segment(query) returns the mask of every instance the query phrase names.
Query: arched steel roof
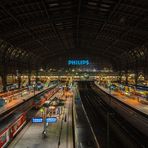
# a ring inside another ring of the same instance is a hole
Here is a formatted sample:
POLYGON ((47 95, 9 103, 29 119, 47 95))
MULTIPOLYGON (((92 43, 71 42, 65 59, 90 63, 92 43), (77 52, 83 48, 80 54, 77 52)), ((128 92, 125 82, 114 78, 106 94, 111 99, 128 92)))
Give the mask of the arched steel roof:
POLYGON ((15 48, 9 47, 7 48, 10 59, 15 58, 21 60, 26 60, 34 59, 34 57, 38 57, 43 63, 47 62, 55 56, 63 56, 63 54, 74 53, 80 50, 80 53, 95 53, 98 57, 104 57, 104 60, 109 59, 117 67, 121 66, 126 67, 127 63, 130 69, 132 64, 137 62, 139 67, 143 67, 148 53, 147 49, 148 45, 148 0, 1 0, 0 5, 0 38, 15 48), (27 56, 31 57, 33 58, 27 58, 27 56))

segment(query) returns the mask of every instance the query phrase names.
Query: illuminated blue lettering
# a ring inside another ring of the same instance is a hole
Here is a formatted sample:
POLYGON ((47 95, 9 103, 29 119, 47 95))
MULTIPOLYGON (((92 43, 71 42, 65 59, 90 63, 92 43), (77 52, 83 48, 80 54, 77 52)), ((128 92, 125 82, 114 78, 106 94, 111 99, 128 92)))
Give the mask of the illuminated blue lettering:
POLYGON ((86 61, 86 65, 89 65, 89 61, 87 59, 86 61))
POLYGON ((68 60, 68 65, 89 65, 89 60, 68 60))

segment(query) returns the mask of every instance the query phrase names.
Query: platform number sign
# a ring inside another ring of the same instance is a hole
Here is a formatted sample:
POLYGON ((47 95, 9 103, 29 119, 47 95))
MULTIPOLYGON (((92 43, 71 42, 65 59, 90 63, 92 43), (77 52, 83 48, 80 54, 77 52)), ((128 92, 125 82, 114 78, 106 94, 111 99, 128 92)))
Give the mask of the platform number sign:
POLYGON ((49 117, 47 118, 46 119, 46 123, 56 123, 57 122, 57 118, 55 117, 49 117))
POLYGON ((43 118, 41 117, 33 117, 32 119, 32 123, 42 123, 43 122, 43 118))

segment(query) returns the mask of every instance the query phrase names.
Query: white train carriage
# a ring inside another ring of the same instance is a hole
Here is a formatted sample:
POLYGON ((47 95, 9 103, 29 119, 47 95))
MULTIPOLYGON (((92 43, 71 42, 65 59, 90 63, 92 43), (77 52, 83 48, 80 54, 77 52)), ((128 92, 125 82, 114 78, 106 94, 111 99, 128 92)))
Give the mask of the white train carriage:
POLYGON ((0 148, 5 148, 8 144, 21 129, 25 124, 26 122, 26 113, 21 113, 23 114, 15 115, 11 116, 11 117, 6 119, 0 123, 0 148))

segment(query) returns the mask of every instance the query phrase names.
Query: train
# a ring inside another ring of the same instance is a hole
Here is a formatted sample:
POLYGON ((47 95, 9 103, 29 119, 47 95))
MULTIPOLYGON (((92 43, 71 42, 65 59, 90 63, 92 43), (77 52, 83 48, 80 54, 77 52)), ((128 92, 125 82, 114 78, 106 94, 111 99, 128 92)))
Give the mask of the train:
POLYGON ((5 99, 1 98, 0 99, 0 107, 4 106, 6 103, 5 99))
POLYGON ((137 90, 148 91, 148 86, 137 85, 137 86, 130 84, 128 85, 131 86, 136 87, 137 90))
POLYGON ((16 83, 14 84, 7 84, 6 88, 8 92, 9 91, 10 91, 18 88, 18 84, 16 83))
MULTIPOLYGON (((53 86, 52 88, 50 88, 45 91, 44 91, 41 93, 33 97, 30 97, 32 98, 26 100, 24 99, 22 103, 19 104, 14 107, 6 114, 4 113, 0 114, 0 121, 1 121, 8 116, 13 112, 18 112, 31 110, 29 109, 34 108, 39 109, 43 104, 46 100, 44 99, 47 99, 55 93, 59 88, 57 87, 54 88, 53 86)), ((4 103, 3 104, 4 106, 4 103)))
POLYGON ((27 121, 27 115, 28 109, 26 109, 26 107, 31 109, 32 104, 33 102, 33 106, 37 109, 41 107, 47 99, 48 99, 58 91, 60 89, 57 87, 51 90, 52 91, 47 91, 35 97, 37 99, 31 100, 29 100, 29 104, 23 105, 23 109, 24 108, 22 111, 22 107, 19 107, 17 112, 13 113, 13 114, 8 116, 0 122, 0 148, 5 148, 12 140, 16 135, 25 125, 27 121), (37 101, 35 103, 35 100, 39 100, 37 101), (30 106, 30 107, 27 106, 31 105, 30 106), (21 112, 23 113, 20 113, 21 112))
POLYGON ((11 90, 11 91, 0 93, 0 97, 8 97, 17 93, 21 93, 22 91, 26 90, 26 88, 22 88, 22 89, 11 90))
POLYGON ((7 92, 3 93, 0 93, 0 107, 2 107, 7 103, 12 101, 14 97, 17 97, 15 96, 19 95, 23 96, 27 94, 27 92, 26 88, 21 88, 23 89, 19 89, 7 92))
POLYGON ((24 103, 23 105, 18 107, 17 111, 12 114, 5 117, 0 123, 0 148, 5 148, 12 140, 16 135, 23 127, 27 122, 27 112, 33 107, 35 107, 37 109, 41 107, 44 103, 47 100, 59 90, 58 86, 57 88, 56 86, 55 88, 49 91, 49 90, 44 92, 40 94, 34 98, 27 101, 29 103, 24 103), (17 113, 20 112, 20 114, 17 113))
POLYGON ((41 94, 35 97, 33 103, 33 105, 35 109, 39 109, 41 106, 42 108, 42 106, 45 102, 46 101, 60 89, 57 87, 53 88, 55 89, 50 90, 50 91, 43 94, 41 94))
POLYGON ((16 115, 16 114, 10 117, 9 120, 10 121, 6 121, 9 119, 8 118, 7 116, 7 120, 6 119, 1 123, 0 124, 0 148, 5 148, 16 135, 23 127, 26 123, 26 112, 19 114, 16 115))
POLYGON ((35 98, 33 104, 36 109, 38 109, 43 105, 46 100, 47 99, 43 96, 41 95, 36 97, 35 98))
POLYGON ((131 84, 127 85, 123 85, 122 83, 122 85, 117 83, 114 83, 110 85, 110 90, 122 92, 120 93, 127 96, 135 95, 139 97, 143 100, 148 101, 148 87, 146 86, 137 85, 137 86, 131 84))

